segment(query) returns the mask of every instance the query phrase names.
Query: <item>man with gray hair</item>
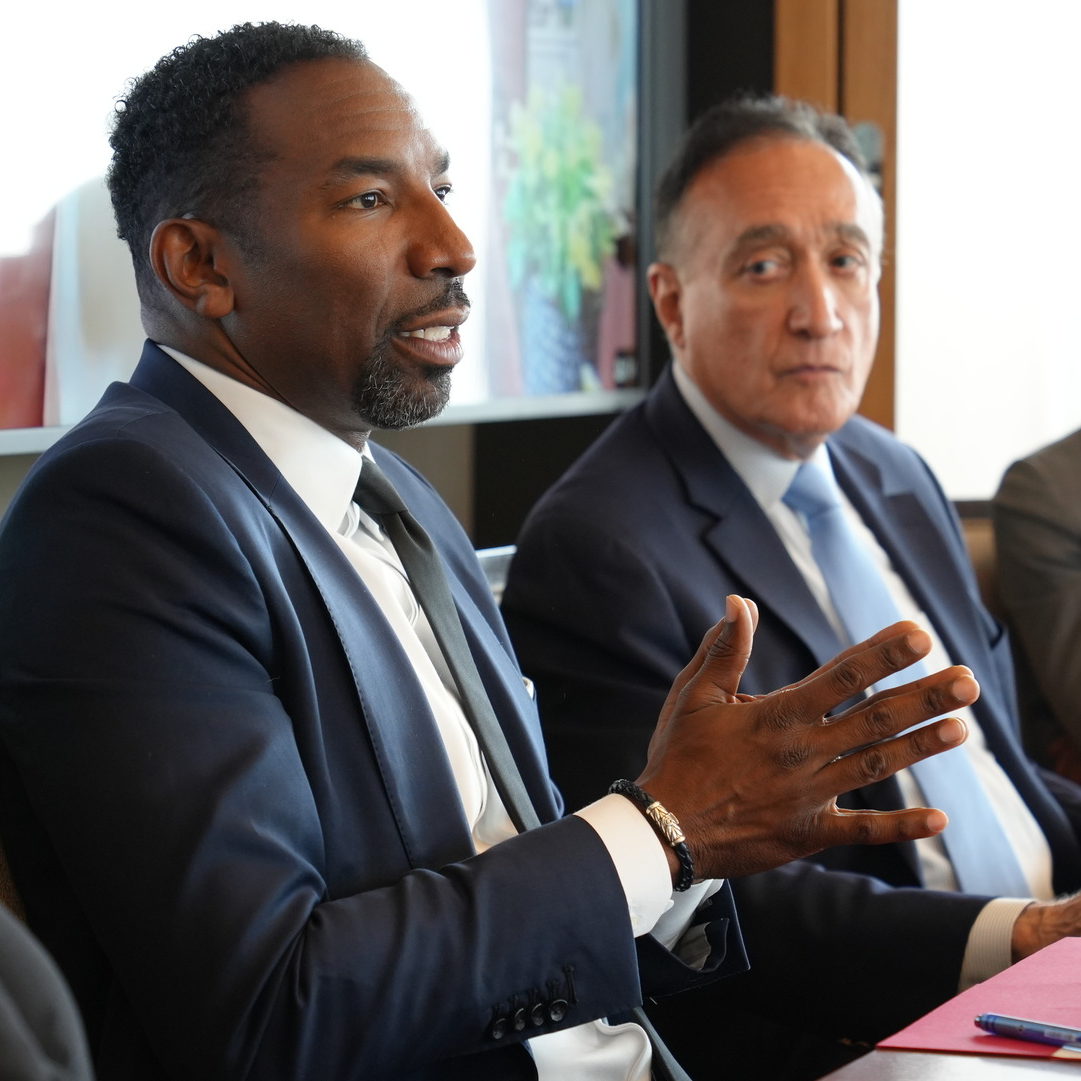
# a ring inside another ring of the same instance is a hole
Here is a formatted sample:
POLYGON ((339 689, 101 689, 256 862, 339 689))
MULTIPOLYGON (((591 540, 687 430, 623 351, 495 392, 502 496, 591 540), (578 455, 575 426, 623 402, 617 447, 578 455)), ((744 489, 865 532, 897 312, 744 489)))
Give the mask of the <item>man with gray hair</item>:
POLYGON ((921 459, 887 432, 856 415, 878 337, 883 211, 851 133, 841 119, 780 98, 742 98, 715 107, 692 125, 658 187, 658 259, 647 269, 650 294, 674 360, 643 403, 615 422, 538 504, 521 532, 502 607, 525 671, 535 680, 555 777, 573 802, 608 772, 630 769, 647 751, 651 718, 687 648, 712 622, 733 590, 756 600, 760 612, 755 651, 740 685, 750 695, 787 682, 875 626, 905 616, 932 628, 935 662, 968 664, 982 686, 981 698, 965 716, 976 737, 940 759, 940 770, 915 769, 847 794, 849 807, 910 806, 926 799, 949 810, 952 826, 944 838, 864 850, 846 846, 734 885, 751 961, 751 973, 712 990, 712 1024, 685 1003, 673 1011, 708 1070, 710 1047, 751 1037, 741 1076, 783 1077, 772 1051, 789 1057, 792 1077, 815 1076, 816 1061, 798 1036, 868 1043, 883 1037, 949 996, 1063 935, 1081 933, 1081 900, 1052 898, 1081 886, 1081 790, 1034 768, 1019 746, 1008 640, 982 607, 953 509, 921 459))

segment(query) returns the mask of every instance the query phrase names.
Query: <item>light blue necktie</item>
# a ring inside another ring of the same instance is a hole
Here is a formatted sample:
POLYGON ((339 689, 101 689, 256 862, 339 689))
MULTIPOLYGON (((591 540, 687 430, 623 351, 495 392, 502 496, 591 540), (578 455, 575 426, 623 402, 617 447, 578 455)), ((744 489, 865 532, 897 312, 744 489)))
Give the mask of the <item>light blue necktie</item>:
MULTIPOLYGON (((804 516, 811 541, 813 555, 825 579, 837 614, 843 623, 851 644, 865 639, 902 618, 869 551, 850 526, 842 507, 840 492, 832 474, 811 460, 802 464, 782 501, 804 516)), ((928 803, 947 812, 951 822, 942 837, 962 891, 976 894, 1025 897, 1031 892, 1000 823, 965 749, 961 746, 910 766, 928 803)), ((927 675, 927 669, 920 663, 878 682, 878 689, 898 685, 927 675)))

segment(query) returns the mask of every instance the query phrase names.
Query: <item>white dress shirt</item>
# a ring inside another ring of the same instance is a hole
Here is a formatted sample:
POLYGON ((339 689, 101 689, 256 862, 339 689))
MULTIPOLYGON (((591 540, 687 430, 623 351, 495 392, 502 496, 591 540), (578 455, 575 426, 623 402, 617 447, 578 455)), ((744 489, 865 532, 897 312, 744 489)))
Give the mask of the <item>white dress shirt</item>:
MULTIPOLYGON (((1053 899, 1051 852, 1045 836, 1013 784, 989 750, 979 724, 969 708, 954 713, 963 719, 970 733, 963 749, 970 757, 1031 889, 1030 898, 999 898, 985 906, 971 929, 959 983, 962 989, 1005 969, 1011 962, 1010 940, 1016 915, 1033 899, 1053 899)), ((844 641, 847 636, 830 597, 828 586, 812 554, 810 537, 802 517, 781 501, 801 462, 785 458, 737 428, 717 412, 678 363, 673 364, 674 380, 686 403, 745 484, 769 520, 823 612, 844 641)), ((956 663, 950 659, 933 623, 921 609, 875 537, 842 491, 842 509, 875 561, 903 619, 916 620, 932 638, 932 649, 925 661, 930 672, 956 663)), ((956 891, 959 885, 940 836, 915 841, 926 887, 956 891)), ((926 802, 912 773, 906 770, 896 774, 906 806, 923 806, 926 802)), ((814 452, 819 465, 833 473, 825 443, 814 452)))
MULTIPOLYGON (((368 451, 360 452, 288 406, 170 348, 162 347, 235 415, 338 544, 376 600, 409 657, 437 723, 478 853, 514 835, 516 831, 496 790, 471 727, 461 709, 457 689, 424 612, 417 603, 399 558, 377 522, 353 503, 353 494, 368 451)), ((697 928, 684 936, 695 908, 720 887, 720 882, 703 882, 680 894, 672 893, 670 868, 661 842, 641 812, 622 796, 606 796, 576 813, 594 828, 609 851, 625 893, 634 936, 650 933, 690 964, 703 964, 709 949, 697 928)), ((527 1040, 541 1081, 650 1081, 651 1047, 644 1031, 636 1024, 611 1025, 597 1021, 527 1040)))

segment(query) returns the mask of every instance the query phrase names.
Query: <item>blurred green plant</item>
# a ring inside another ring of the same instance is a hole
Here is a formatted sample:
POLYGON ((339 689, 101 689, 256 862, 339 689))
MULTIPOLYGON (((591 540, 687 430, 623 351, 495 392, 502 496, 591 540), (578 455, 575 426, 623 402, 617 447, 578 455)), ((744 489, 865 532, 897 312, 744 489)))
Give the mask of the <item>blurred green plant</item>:
POLYGON ((612 253, 617 220, 609 204, 613 178, 601 158, 602 138, 598 124, 584 114, 581 92, 577 86, 567 86, 558 92, 545 92, 533 87, 525 103, 512 102, 506 150, 507 188, 502 211, 508 227, 507 255, 512 283, 516 289, 529 279, 574 323, 581 313, 583 294, 601 287, 605 257, 612 253))

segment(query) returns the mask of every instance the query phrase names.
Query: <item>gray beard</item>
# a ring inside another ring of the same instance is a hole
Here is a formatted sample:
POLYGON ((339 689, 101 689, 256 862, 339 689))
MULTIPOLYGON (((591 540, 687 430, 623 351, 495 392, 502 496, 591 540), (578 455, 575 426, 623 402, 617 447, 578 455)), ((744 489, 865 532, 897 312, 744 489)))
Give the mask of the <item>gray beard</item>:
POLYGON ((375 428, 386 430, 403 430, 417 426, 438 415, 448 403, 451 386, 451 370, 443 368, 431 368, 421 384, 406 382, 401 371, 389 362, 389 342, 382 342, 372 353, 354 388, 353 402, 358 415, 375 428))

